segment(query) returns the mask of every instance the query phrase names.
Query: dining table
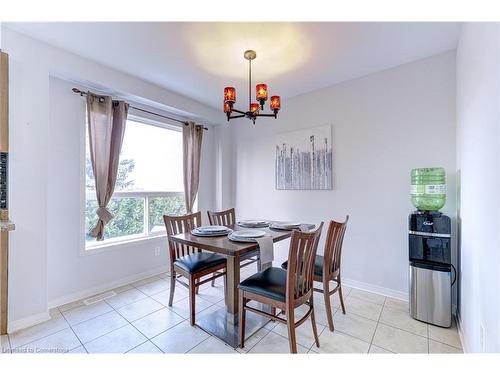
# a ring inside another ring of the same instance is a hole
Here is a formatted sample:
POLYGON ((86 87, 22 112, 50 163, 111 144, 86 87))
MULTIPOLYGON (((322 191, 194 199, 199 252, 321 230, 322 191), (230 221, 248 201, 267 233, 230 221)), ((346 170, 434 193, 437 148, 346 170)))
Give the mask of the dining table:
MULTIPOLYGON (((170 237, 171 241, 222 255, 227 259, 226 274, 225 306, 206 314, 205 313, 197 320, 196 325, 205 331, 219 338, 236 349, 239 343, 238 330, 238 286, 240 282, 240 261, 259 254, 259 245, 255 242, 238 242, 231 240, 226 236, 206 237, 197 236, 188 231, 170 237)), ((253 314, 247 314, 245 337, 250 337, 269 322, 268 318, 253 314)), ((257 229, 264 231, 266 235, 271 237, 274 243, 285 240, 291 237, 293 230, 272 229, 267 227, 257 229)), ((299 230, 304 231, 314 229, 314 224, 301 224, 299 230)), ((248 229, 236 224, 227 226, 234 231, 248 229)), ((272 267, 272 262, 260 264, 260 271, 272 267)))

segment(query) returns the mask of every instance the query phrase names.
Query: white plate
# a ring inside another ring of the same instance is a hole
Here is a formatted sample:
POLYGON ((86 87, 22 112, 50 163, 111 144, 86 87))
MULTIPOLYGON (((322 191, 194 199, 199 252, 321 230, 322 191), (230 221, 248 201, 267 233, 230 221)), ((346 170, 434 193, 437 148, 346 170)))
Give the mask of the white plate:
POLYGON ((209 237, 224 236, 229 234, 232 232, 229 228, 227 231, 221 232, 203 232, 196 230, 198 229, 194 229, 190 232, 194 235, 197 236, 205 237, 209 237))
POLYGON ((240 230, 232 232, 232 236, 236 238, 244 238, 248 239, 253 238, 257 238, 262 237, 266 235, 266 232, 265 232, 261 230, 249 229, 245 229, 247 230, 240 230))
POLYGON ((266 224, 269 222, 262 220, 241 220, 243 221, 239 221, 239 223, 250 225, 257 225, 262 224, 266 224))
POLYGON ((301 223, 297 222, 274 222, 269 226, 276 228, 289 229, 295 228, 299 228, 301 225, 301 223))
POLYGON ((222 226, 213 225, 209 226, 201 226, 194 229, 198 230, 200 232, 212 233, 213 232, 222 232, 227 231, 230 229, 225 226, 222 226))
POLYGON ((255 238, 250 238, 234 237, 232 232, 228 235, 228 239, 233 241, 240 242, 257 242, 255 238))
POLYGON ((253 228, 262 228, 267 227, 269 226, 269 222, 263 221, 256 221, 249 220, 245 221, 241 221, 237 222, 238 225, 242 227, 253 228))

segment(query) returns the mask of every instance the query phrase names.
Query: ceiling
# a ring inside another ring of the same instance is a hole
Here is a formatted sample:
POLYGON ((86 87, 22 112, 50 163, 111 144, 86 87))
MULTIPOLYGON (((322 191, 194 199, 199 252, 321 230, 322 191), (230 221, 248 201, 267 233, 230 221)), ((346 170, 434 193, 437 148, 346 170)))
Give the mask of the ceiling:
POLYGON ((221 110, 223 87, 234 85, 237 89, 237 107, 243 108, 248 99, 248 66, 242 55, 246 49, 255 49, 258 58, 252 62, 253 84, 267 82, 271 96, 277 94, 287 98, 412 61, 441 53, 456 48, 460 23, 350 23, 342 22, 320 23, 193 23, 162 22, 158 23, 126 22, 118 23, 104 22, 100 23, 4 23, 7 27, 100 63, 130 74, 195 99, 210 106, 221 110))

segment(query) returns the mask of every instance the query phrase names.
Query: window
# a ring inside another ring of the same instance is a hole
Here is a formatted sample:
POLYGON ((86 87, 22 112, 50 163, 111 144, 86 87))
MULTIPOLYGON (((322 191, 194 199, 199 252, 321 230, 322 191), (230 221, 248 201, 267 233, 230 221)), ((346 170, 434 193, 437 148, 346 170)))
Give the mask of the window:
POLYGON ((86 202, 85 219, 86 247, 90 248, 105 243, 110 243, 163 234, 165 230, 163 219, 163 214, 176 215, 181 215, 186 212, 183 192, 182 149, 182 130, 173 126, 154 124, 133 118, 127 121, 123 144, 121 149, 117 180, 113 196, 108 205, 108 209, 114 216, 104 229, 104 241, 97 242, 89 233, 98 220, 96 212, 98 207, 95 192, 95 185, 90 158, 88 135, 86 131, 86 202))

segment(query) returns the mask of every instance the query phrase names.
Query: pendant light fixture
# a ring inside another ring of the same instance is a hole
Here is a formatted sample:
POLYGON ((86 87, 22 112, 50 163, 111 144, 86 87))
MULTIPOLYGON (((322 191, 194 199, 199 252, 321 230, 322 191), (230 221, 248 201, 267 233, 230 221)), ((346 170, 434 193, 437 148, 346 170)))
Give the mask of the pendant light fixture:
POLYGON ((247 111, 240 111, 233 107, 236 102, 236 89, 233 87, 224 87, 224 111, 226 114, 228 122, 232 119, 245 117, 251 120, 255 125, 256 117, 272 117, 276 118, 281 106, 280 96, 271 96, 270 101, 270 110, 274 113, 261 113, 264 109, 264 105, 268 98, 268 89, 267 84, 263 83, 256 84, 256 102, 252 102, 252 88, 251 63, 257 56, 255 51, 251 50, 244 51, 244 58, 249 61, 249 105, 247 111))

